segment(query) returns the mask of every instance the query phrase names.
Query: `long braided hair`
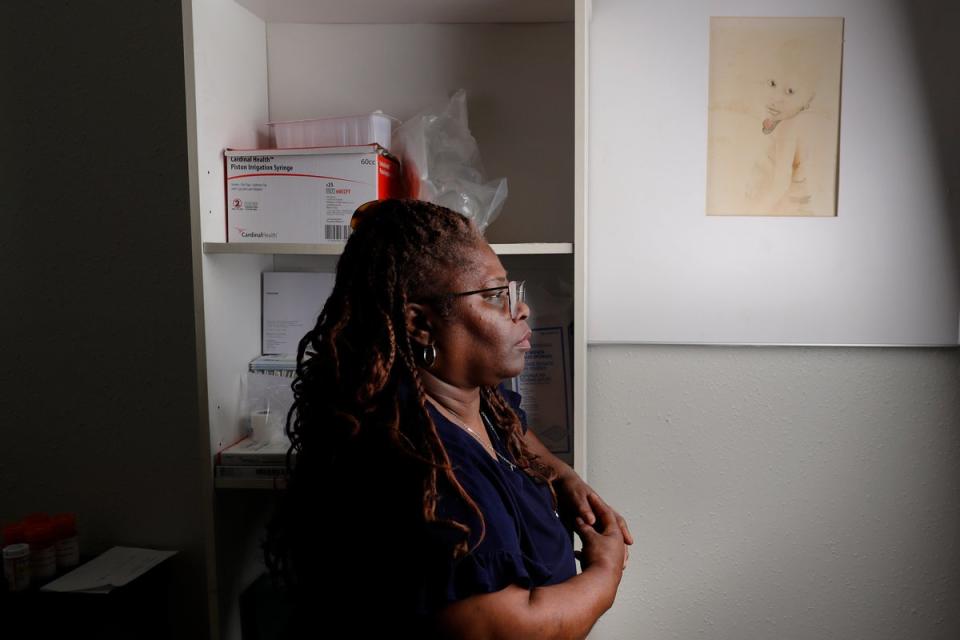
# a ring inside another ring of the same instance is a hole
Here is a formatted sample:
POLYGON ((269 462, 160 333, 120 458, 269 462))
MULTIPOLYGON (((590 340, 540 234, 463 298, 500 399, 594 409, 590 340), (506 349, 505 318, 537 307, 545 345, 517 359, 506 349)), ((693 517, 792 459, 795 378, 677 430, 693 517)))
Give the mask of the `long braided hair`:
MULTIPOLYGON (((355 227, 338 262, 334 288, 314 327, 299 343, 296 376, 293 383, 294 401, 285 428, 292 445, 288 456, 289 484, 268 527, 264 549, 267 566, 274 578, 287 587, 296 587, 317 566, 307 567, 316 550, 315 521, 353 507, 350 503, 367 500, 383 509, 405 510, 401 515, 417 523, 443 527, 453 532, 452 557, 466 556, 485 536, 485 523, 477 505, 457 479, 429 412, 414 345, 406 332, 406 303, 430 300, 441 317, 455 319, 454 299, 448 293, 450 274, 464 268, 464 261, 483 241, 476 227, 463 215, 423 201, 390 199, 363 206, 355 217, 355 227), (437 504, 443 488, 462 499, 476 515, 481 527, 478 542, 470 547, 471 530, 468 524, 438 517, 437 504), (394 500, 406 486, 408 502, 394 500), (364 487, 371 487, 370 495, 359 495, 364 487)), ((556 495, 551 485, 557 475, 524 445, 519 418, 495 387, 481 387, 481 402, 493 417, 496 430, 521 469, 537 481, 548 485, 556 507, 556 495)))

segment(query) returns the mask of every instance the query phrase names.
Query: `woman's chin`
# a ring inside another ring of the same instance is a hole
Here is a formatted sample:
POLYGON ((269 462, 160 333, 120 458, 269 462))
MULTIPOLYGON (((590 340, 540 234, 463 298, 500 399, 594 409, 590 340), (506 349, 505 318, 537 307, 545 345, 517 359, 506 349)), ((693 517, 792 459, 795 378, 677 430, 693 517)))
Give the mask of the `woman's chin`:
POLYGON ((511 377, 516 377, 522 374, 525 368, 525 359, 521 355, 521 360, 519 364, 516 368, 514 373, 512 373, 511 377))
POLYGON ((514 361, 510 363, 510 366, 505 367, 502 373, 504 379, 509 379, 517 377, 523 373, 525 366, 525 358, 522 353, 518 361, 514 361))

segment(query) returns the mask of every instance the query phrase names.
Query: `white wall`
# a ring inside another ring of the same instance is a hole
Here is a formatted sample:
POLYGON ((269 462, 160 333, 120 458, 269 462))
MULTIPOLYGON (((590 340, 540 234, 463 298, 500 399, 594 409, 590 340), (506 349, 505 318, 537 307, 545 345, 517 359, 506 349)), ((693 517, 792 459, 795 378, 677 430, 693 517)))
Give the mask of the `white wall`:
POLYGON ((952 640, 960 636, 960 393, 960 354, 958 350, 742 347, 592 346, 589 350, 588 466, 592 486, 625 516, 637 541, 614 607, 599 621, 590 637, 596 640, 627 639, 795 640, 854 639, 887 640, 952 640))
POLYGON ((946 173, 942 155, 960 144, 954 112, 960 107, 960 88, 942 75, 944 61, 960 59, 956 36, 934 31, 946 23, 958 26, 956 4, 941 0, 692 0, 670 3, 653 0, 595 0, 590 33, 590 242, 588 339, 592 342, 803 344, 957 345, 960 314, 960 239, 957 216, 958 196, 949 189, 960 177, 955 163, 946 173), (705 216, 709 16, 843 16, 844 31, 837 218, 705 216), (935 45, 943 50, 925 60, 935 45))

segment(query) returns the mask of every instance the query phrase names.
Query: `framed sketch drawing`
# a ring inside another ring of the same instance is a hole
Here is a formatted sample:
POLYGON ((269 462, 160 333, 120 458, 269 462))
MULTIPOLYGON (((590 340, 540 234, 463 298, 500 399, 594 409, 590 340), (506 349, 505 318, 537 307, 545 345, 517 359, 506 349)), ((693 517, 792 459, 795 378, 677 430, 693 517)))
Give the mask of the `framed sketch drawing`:
POLYGON ((843 18, 770 18, 710 17, 710 40, 708 126, 707 215, 780 216, 836 216, 841 72, 843 37, 843 18))

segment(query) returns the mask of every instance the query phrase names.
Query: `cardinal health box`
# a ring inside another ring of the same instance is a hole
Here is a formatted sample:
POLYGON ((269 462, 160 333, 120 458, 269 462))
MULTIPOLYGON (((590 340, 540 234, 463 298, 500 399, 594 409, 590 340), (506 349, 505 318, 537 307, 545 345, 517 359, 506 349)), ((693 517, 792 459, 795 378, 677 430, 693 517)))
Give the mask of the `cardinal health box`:
POLYGON ((401 196, 400 163, 380 146, 374 145, 293 149, 229 150, 224 151, 226 183, 226 229, 228 243, 290 243, 327 244, 344 242, 349 234, 351 216, 359 205, 372 200, 401 196))

